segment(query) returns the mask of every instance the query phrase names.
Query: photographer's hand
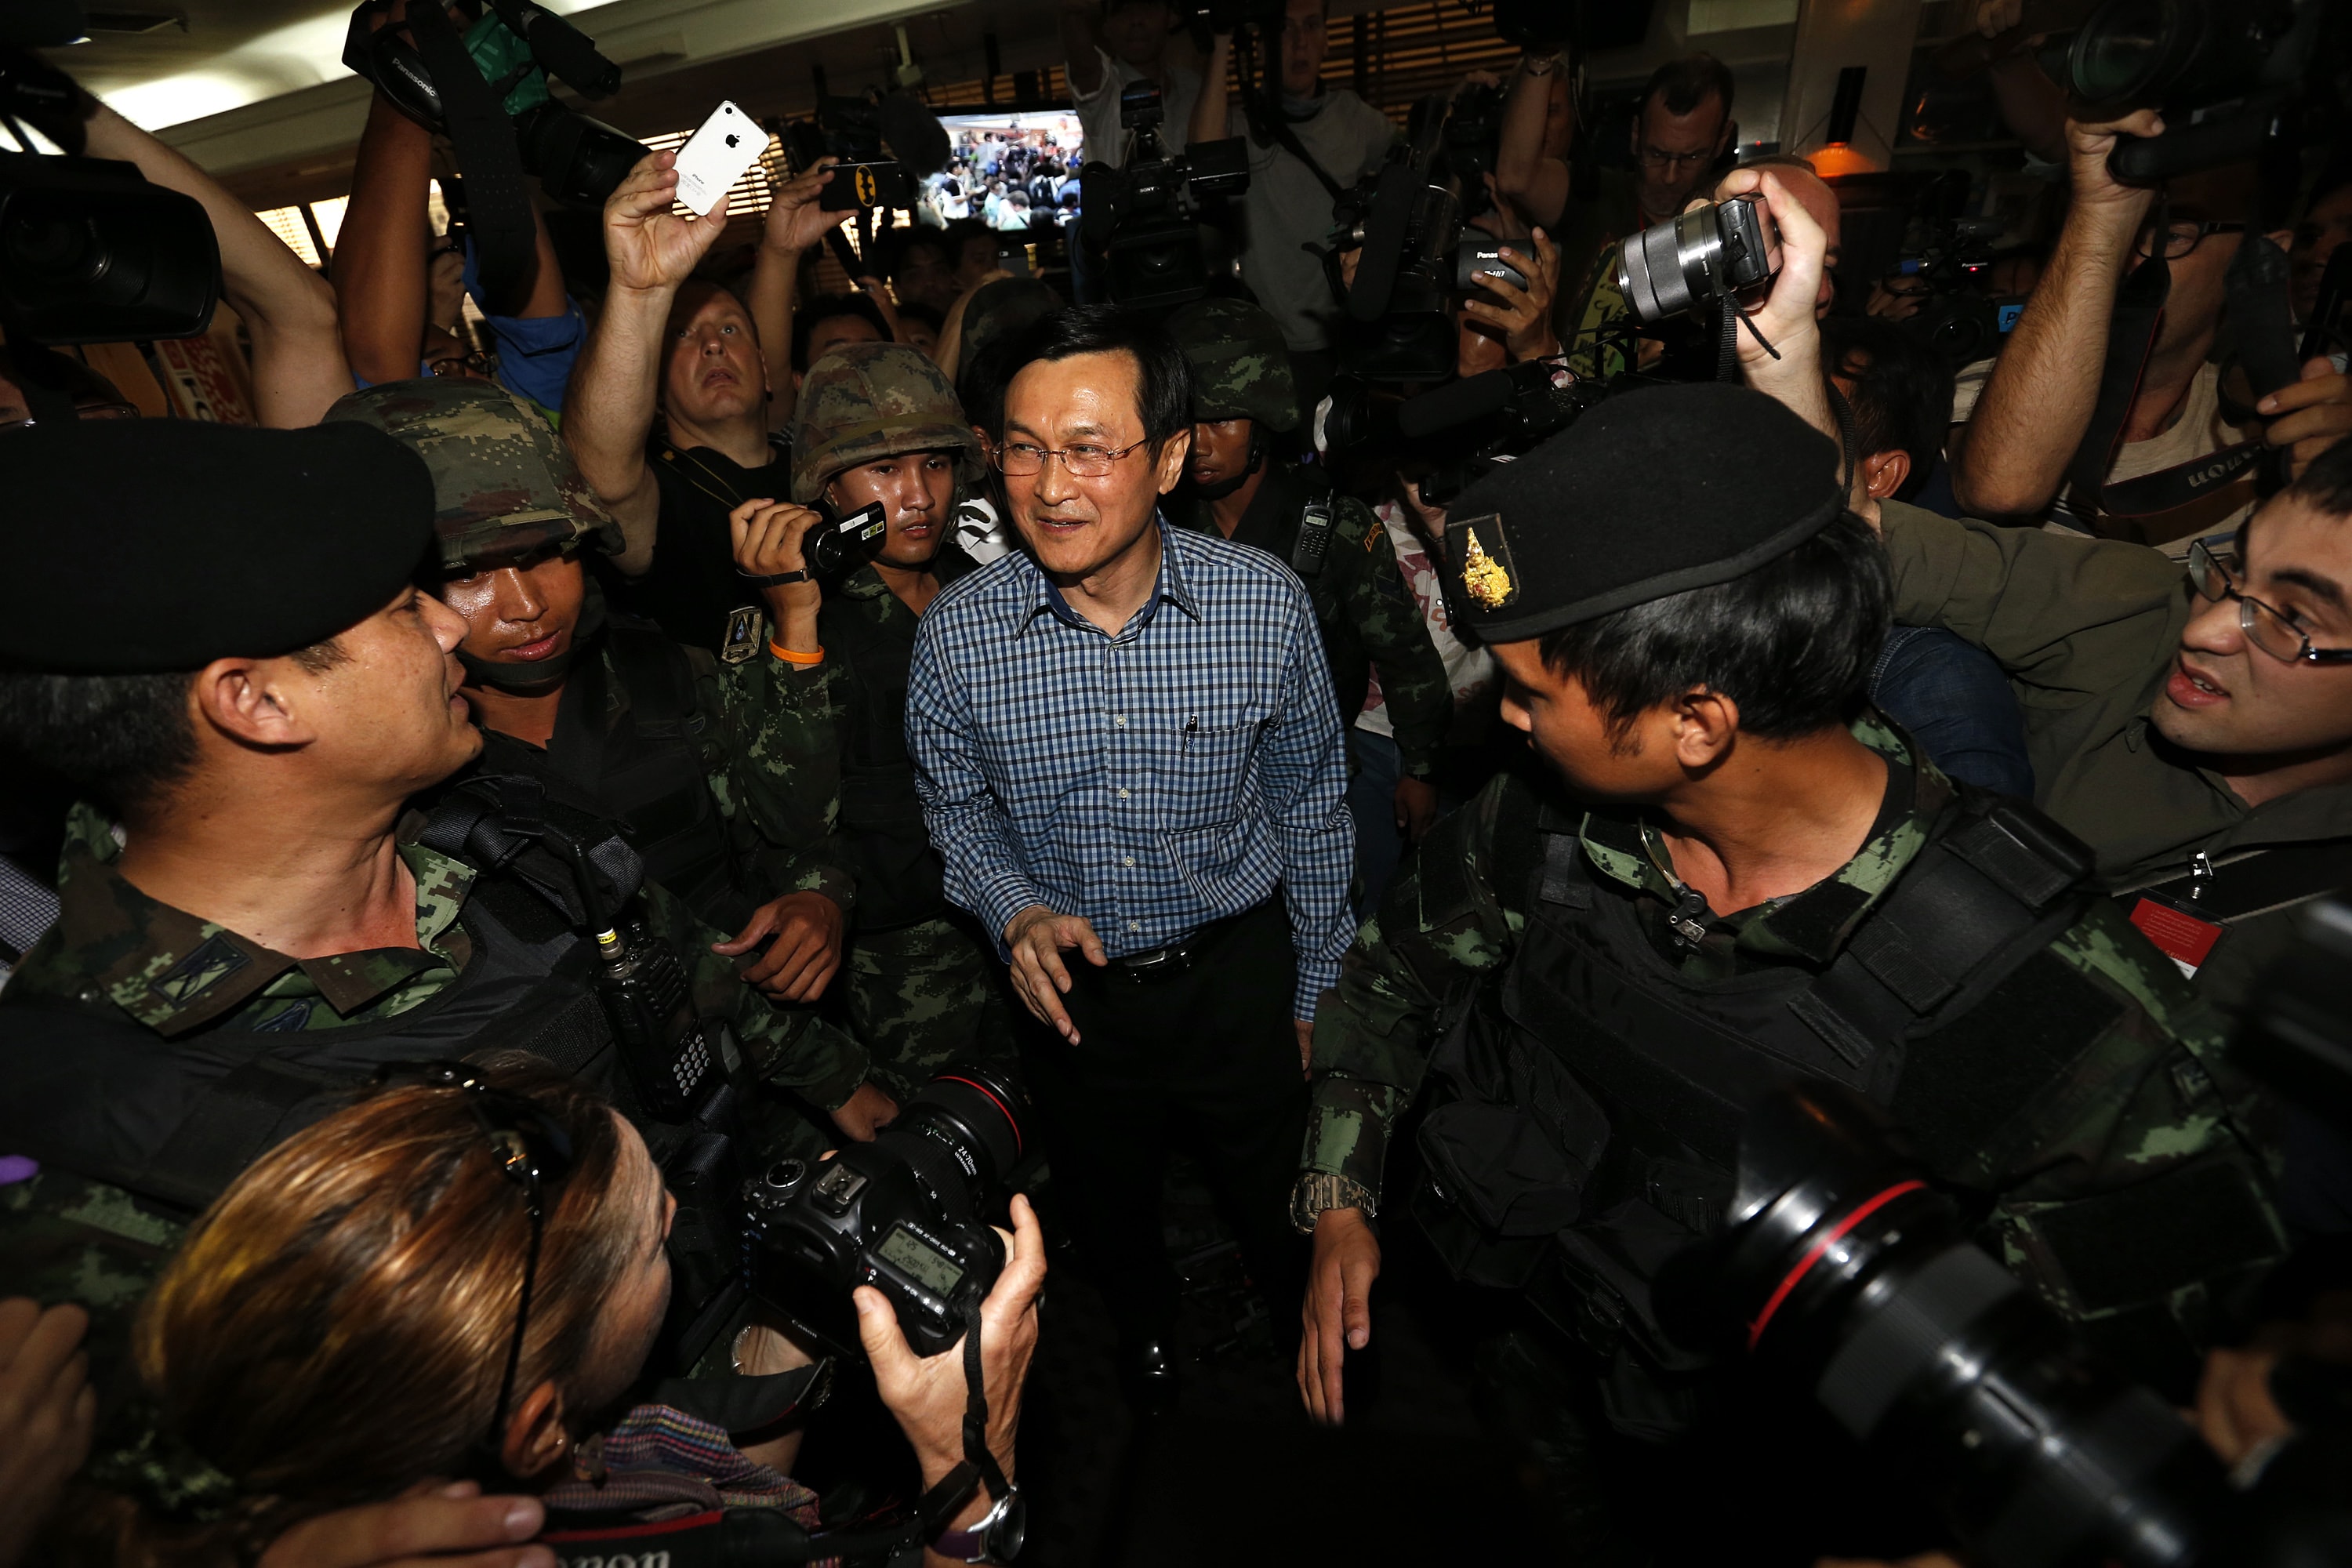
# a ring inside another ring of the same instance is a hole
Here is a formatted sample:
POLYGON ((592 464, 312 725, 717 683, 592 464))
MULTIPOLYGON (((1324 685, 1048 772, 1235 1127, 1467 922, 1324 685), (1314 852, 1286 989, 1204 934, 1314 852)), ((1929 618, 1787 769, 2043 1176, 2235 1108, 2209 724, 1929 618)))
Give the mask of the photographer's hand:
POLYGON ((1369 1292, 1381 1269, 1381 1245, 1358 1208, 1326 1209, 1317 1218, 1309 1280, 1303 1306, 1304 1331, 1297 1359, 1297 1382, 1310 1415, 1318 1422, 1339 1426, 1344 1419, 1343 1374, 1346 1350, 1366 1348, 1370 1339, 1369 1292))
POLYGON ((1039 1020, 1055 1027, 1069 1044, 1078 1044, 1081 1037, 1059 998, 1070 989, 1072 979, 1060 953, 1076 948, 1097 967, 1108 964, 1108 952, 1088 921, 1082 917, 1058 914, 1040 903, 1019 911, 1008 921, 1003 935, 1011 955, 1011 976, 1025 1005, 1039 1020))
POLYGON ((481 1496, 478 1483, 464 1481, 446 1485, 424 1484, 396 1500, 342 1509, 306 1520, 285 1531, 261 1553, 257 1568, 557 1568, 553 1551, 532 1541, 544 1526, 544 1508, 536 1499, 520 1496, 481 1496))
POLYGON ((2145 218, 2156 193, 2151 187, 2124 185, 2108 171, 2107 161, 2120 136, 2151 137, 2161 133, 2165 126, 2157 110, 2142 109, 2114 121, 2084 121, 2069 115, 2064 125, 2069 176, 2067 223, 2071 228, 2080 218, 2095 221, 2120 260, 2145 218))
POLYGON ((2260 400, 2256 410, 2267 418, 2263 438, 2269 447, 2289 448, 2291 477, 2297 479, 2315 458, 2352 432, 2352 376, 2336 370, 2330 358, 2315 358, 2303 366, 2300 379, 2260 400))
POLYGON ((89 1321, 82 1308, 66 1303, 44 1310, 32 1299, 0 1299, 0 1568, 16 1563, 89 1452, 96 1418, 96 1393, 88 1384, 88 1362, 80 1346, 89 1321))
POLYGON ((1737 341, 1738 354, 1747 384, 1781 401, 1835 443, 1842 439, 1827 398, 1821 363, 1821 341, 1816 310, 1827 253, 1827 234, 1773 169, 1733 170, 1717 188, 1718 201, 1752 192, 1760 193, 1780 234, 1780 268, 1762 304, 1747 312, 1754 332, 1742 326, 1737 341))
POLYGON ((1467 315, 1496 329, 1514 363, 1558 353, 1561 349, 1552 327, 1551 312, 1559 266, 1559 249, 1540 227, 1534 230, 1535 255, 1531 258, 1523 247, 1501 247, 1499 256, 1528 280, 1524 289, 1492 273, 1476 273, 1475 281, 1500 300, 1500 304, 1474 297, 1462 307, 1467 315))
MULTIPOLYGON (((803 550, 806 533, 824 521, 813 509, 758 497, 735 507, 729 518, 734 561, 740 572, 759 577, 808 570, 803 550)), ((796 583, 763 586, 761 591, 773 623, 776 645, 798 654, 821 652, 816 618, 822 603, 822 590, 813 579, 796 583)))
POLYGON ((727 226, 727 197, 723 195, 709 213, 698 220, 681 217, 672 212, 677 186, 675 152, 663 151, 640 161, 606 200, 604 210, 604 234, 613 290, 667 294, 677 289, 709 250, 727 226))
MULTIPOLYGON (((961 1427, 968 1400, 962 1340, 935 1355, 919 1358, 908 1345, 887 1297, 869 1285, 855 1291, 860 1337, 874 1373, 877 1393, 915 1450, 925 1489, 935 1484, 964 1459, 961 1427)), ((1013 1478, 1023 1389, 1037 1337, 1037 1302, 1047 1270, 1042 1232, 1026 1197, 1015 1194, 1010 1203, 1014 1232, 1007 1240, 1010 1259, 981 1307, 982 1384, 990 1410, 985 1445, 1009 1479, 1013 1478)), ((968 1528, 992 1506, 982 1489, 949 1526, 968 1528)))
POLYGON ((854 208, 827 212, 819 205, 823 190, 832 181, 831 168, 838 160, 829 155, 816 161, 811 168, 774 189, 762 228, 761 247, 786 252, 795 257, 822 241, 825 234, 856 216, 854 208))

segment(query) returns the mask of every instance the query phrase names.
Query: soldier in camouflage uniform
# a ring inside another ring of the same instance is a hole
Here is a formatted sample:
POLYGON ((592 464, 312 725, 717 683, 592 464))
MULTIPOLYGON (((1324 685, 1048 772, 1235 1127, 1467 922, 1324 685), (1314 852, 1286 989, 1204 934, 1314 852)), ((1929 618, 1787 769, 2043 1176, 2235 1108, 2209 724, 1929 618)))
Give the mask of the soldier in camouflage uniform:
POLYGON ((1307 584, 1316 612, 1343 723, 1350 726, 1364 708, 1371 669, 1377 665, 1402 764, 1395 805, 1417 837, 1435 817, 1434 777, 1454 711, 1447 673, 1400 567, 1388 530, 1361 500, 1334 492, 1325 473, 1272 455, 1272 439, 1298 426, 1297 397, 1279 325, 1266 311, 1241 300, 1215 299, 1187 306, 1171 318, 1169 328, 1192 367, 1194 437, 1188 466, 1190 484, 1165 506, 1171 521, 1264 550, 1290 565, 1307 584))
MULTIPOLYGON (((0 584, 0 737, 85 786, 59 870, 60 916, 0 993, 0 1150, 39 1160, 37 1174, 0 1187, 0 1287, 90 1308, 93 1371, 103 1382, 122 1369, 131 1311, 200 1206, 244 1163, 384 1062, 554 1039, 553 1024, 578 1026, 593 944, 512 876, 417 842, 405 798, 469 763, 483 742, 457 694, 464 620, 412 585, 433 542, 434 479, 416 454, 378 431, 343 423, 284 433, 160 421, 23 432, 0 455, 0 484, 12 497, 8 546, 26 572, 0 584), (236 707, 219 690, 262 694, 236 707)), ((718 935, 657 884, 646 882, 627 910, 677 951, 703 1017, 730 1023, 751 1070, 819 1104, 841 1104, 866 1078, 865 1051, 807 1009, 773 1007, 710 948, 718 935)), ((96 1467, 152 1468, 151 1438, 115 1400, 96 1467)))
MULTIPOLYGON (((837 805, 836 743, 824 672, 780 658, 766 634, 712 654, 676 644, 649 621, 607 612, 580 552, 620 549, 621 534, 552 431, 520 401, 487 382, 431 378, 377 386, 340 401, 326 417, 378 426, 418 452, 435 476, 441 598, 467 618, 465 691, 487 741, 475 772, 538 777, 554 796, 619 826, 653 879, 684 901, 700 921, 728 935, 719 949, 731 956, 755 949, 742 976, 781 1005, 814 1003, 836 970, 855 886, 833 824, 837 805)), ((891 1114, 881 1088, 845 1079, 821 1082, 814 1100, 859 1134, 891 1114)))
MULTIPOLYGON (((1843 1081, 1891 1108, 1934 1168, 1981 1216, 1978 1239, 2097 1343, 2183 1394, 2223 1293, 2284 1251, 2271 1160, 2211 1012, 2087 881, 2088 853, 2036 811, 1948 781, 1895 728, 1858 704, 1889 597, 1882 548, 1843 507, 1831 446, 1760 393, 1706 384, 1614 401, 1467 492, 1451 511, 1449 590, 1513 681, 1507 712, 1555 770, 1508 771, 1424 841, 1357 939, 1315 1025, 1312 1107, 1293 1218, 1317 1239, 1299 1381, 1318 1415, 1342 1414, 1341 1348, 1370 1338, 1365 1296, 1381 1252, 1365 1220, 1405 1202, 1381 1184, 1391 1128, 1417 1098, 1430 1106, 1417 1141, 1430 1175, 1411 1206, 1450 1268, 1470 1282, 1514 1289, 1597 1377, 1609 1424, 1654 1443, 1707 1429, 1723 1391, 1703 1361, 1658 1328, 1647 1283, 1661 1260, 1721 1218, 1746 1105, 1790 1075, 1843 1081), (1739 496, 1702 504, 1719 471, 1740 475, 1739 496), (1704 471, 1670 460, 1692 444, 1713 455, 1704 471)), ((1702 1494, 1731 1478, 1686 1473, 1702 1494)))
POLYGON ((906 345, 857 343, 838 346, 809 367, 794 415, 793 505, 845 516, 878 500, 887 507, 887 531, 876 557, 824 584, 818 622, 840 730, 841 824, 858 885, 857 918, 847 957, 846 1001, 852 1025, 875 1058, 877 1074, 904 1095, 951 1058, 1010 1065, 1013 1047, 994 952, 943 895, 941 866, 924 824, 904 737, 907 679, 919 616, 945 583, 977 569, 954 539, 957 501, 981 477, 981 444, 940 369, 906 345))

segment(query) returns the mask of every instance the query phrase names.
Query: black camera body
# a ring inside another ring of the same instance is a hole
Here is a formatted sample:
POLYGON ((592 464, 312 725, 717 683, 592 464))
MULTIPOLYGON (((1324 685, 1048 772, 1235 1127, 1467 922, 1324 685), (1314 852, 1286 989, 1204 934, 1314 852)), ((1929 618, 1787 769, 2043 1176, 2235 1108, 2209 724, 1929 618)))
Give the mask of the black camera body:
POLYGON ((1918 311, 1900 323, 1905 330, 1925 339, 1956 370, 1996 353, 2022 309, 2022 298, 1996 296, 1990 289, 1991 240, 2000 228, 2000 219, 1959 218, 1930 222, 1926 245, 1898 259, 1897 272, 1924 285, 1927 296, 1918 311))
POLYGON ((790 122, 784 131, 796 167, 806 169, 826 155, 836 159, 833 177, 819 195, 821 211, 860 211, 879 208, 912 208, 919 198, 919 182, 913 170, 901 161, 888 156, 882 106, 865 99, 842 96, 821 97, 813 119, 790 122))
POLYGON ((1246 192, 1249 182, 1246 142, 1240 137, 1193 145, 1178 155, 1169 153, 1161 130, 1163 112, 1160 89, 1151 82, 1130 83, 1121 93, 1121 123, 1129 135, 1129 157, 1120 168, 1092 163, 1083 170, 1082 237, 1107 256, 1108 286, 1112 300, 1130 308, 1166 309, 1205 297, 1210 272, 1200 236, 1201 215, 1215 202, 1246 192))
POLYGON ((1640 232, 1622 244, 1616 280, 1624 298, 1643 322, 1653 323, 1685 315, 1711 302, 1769 286, 1780 269, 1779 228, 1760 197, 1752 193, 1691 209, 1640 232))
POLYGON ((824 211, 858 211, 879 207, 911 208, 918 199, 918 184, 911 172, 898 162, 885 160, 838 163, 833 166, 833 177, 820 192, 819 207, 824 211))
POLYGON ((1332 272, 1337 282, 1336 252, 1360 249, 1354 281, 1345 289, 1346 316, 1337 358, 1341 372, 1378 381, 1437 382, 1454 375, 1459 353, 1454 309, 1463 227, 1460 205, 1449 184, 1435 168, 1431 148, 1409 148, 1391 154, 1391 161, 1336 202, 1332 272))
MULTIPOLYGON (((473 55, 474 64, 507 108, 523 170, 539 180, 550 198, 576 210, 595 211, 647 150, 635 139, 555 100, 545 89, 545 77, 559 79, 592 100, 609 97, 619 89, 622 72, 569 22, 525 0, 490 0, 490 41, 473 55)), ((450 133, 447 85, 436 80, 422 52, 389 25, 371 28, 372 18, 389 10, 389 0, 362 0, 352 13, 342 58, 345 66, 380 89, 404 113, 437 132, 450 133)))
POLYGON ((130 163, 26 153, 0 153, 0 321, 12 341, 49 345, 196 336, 207 331, 218 296, 220 262, 215 232, 202 205, 187 195, 152 184, 130 163))
POLYGON ((1464 89, 1455 96, 1444 132, 1447 160, 1459 185, 1459 200, 1465 220, 1477 218, 1494 206, 1484 178, 1497 169, 1506 94, 1500 87, 1478 85, 1464 89))
POLYGON ((825 521, 823 526, 811 529, 803 540, 803 554, 810 571, 816 575, 834 578, 873 560, 886 542, 887 516, 886 502, 876 500, 845 516, 837 514, 829 500, 819 505, 825 521))
POLYGON ((742 1268, 749 1289, 837 1354, 863 1356, 851 1291, 870 1284, 890 1300, 902 1330, 918 1354, 937 1354, 963 1336, 969 1316, 1002 1272, 1005 1254, 988 1219, 1003 1205, 1003 1183, 1023 1152, 1024 1100, 1013 1084, 988 1071, 950 1065, 926 1085, 869 1143, 849 1142, 823 1162, 781 1161, 743 1184, 742 1268))
POLYGON ((2172 176, 2254 158, 2302 94, 2317 47, 2328 0, 2107 0, 2080 28, 2067 50, 2064 73, 2068 93, 2095 119, 2115 119, 2141 107, 2159 109, 2167 130, 2154 138, 2120 137, 2107 162, 2111 174, 2127 184, 2152 184, 2172 176))

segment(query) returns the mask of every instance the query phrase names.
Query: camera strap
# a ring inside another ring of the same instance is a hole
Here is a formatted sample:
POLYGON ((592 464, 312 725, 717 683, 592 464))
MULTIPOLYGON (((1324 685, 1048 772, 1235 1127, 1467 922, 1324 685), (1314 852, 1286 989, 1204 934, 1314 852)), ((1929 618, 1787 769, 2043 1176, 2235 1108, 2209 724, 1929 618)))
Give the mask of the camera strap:
POLYGON ((410 8, 407 23, 441 99, 444 126, 455 148, 457 163, 466 177, 486 313, 509 316, 520 310, 530 287, 538 258, 533 216, 516 134, 496 90, 482 76, 442 7, 427 4, 410 8))

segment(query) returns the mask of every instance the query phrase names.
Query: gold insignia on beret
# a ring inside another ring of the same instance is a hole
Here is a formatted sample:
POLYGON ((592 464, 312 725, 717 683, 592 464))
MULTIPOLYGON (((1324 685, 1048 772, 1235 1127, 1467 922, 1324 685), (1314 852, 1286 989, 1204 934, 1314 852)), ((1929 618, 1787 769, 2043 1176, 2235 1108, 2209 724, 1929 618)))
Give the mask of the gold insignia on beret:
POLYGON ((1461 573, 1464 588, 1479 605, 1490 611, 1505 607, 1515 598, 1517 588, 1505 566, 1486 552, 1475 529, 1465 527, 1461 573))

